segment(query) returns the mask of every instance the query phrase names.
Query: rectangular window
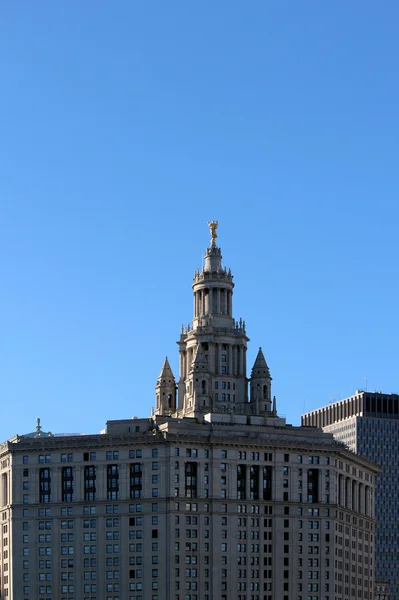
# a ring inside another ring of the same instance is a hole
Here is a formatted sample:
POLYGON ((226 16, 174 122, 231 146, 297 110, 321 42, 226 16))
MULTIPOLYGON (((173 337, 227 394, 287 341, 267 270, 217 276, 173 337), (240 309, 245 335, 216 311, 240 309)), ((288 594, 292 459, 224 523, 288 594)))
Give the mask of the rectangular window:
POLYGON ((263 500, 267 501, 271 501, 272 497, 272 467, 270 466, 264 466, 263 469, 263 500))
POLYGON ((191 498, 197 496, 197 462, 185 462, 185 496, 191 498))
POLYGON ((106 454, 106 459, 109 460, 118 460, 119 458, 119 452, 117 451, 107 451, 106 454))
POLYGON ((84 466, 84 495, 85 501, 95 501, 96 497, 96 466, 84 466))
POLYGON ((142 463, 132 463, 130 466, 130 498, 141 498, 142 494, 142 479, 143 475, 142 470, 142 463))
POLYGON ((115 500, 119 499, 119 465, 113 464, 115 465, 107 465, 107 500, 115 500))
POLYGON ((62 502, 73 502, 73 471, 72 467, 63 467, 62 470, 62 502))
POLYGON ((257 465, 251 465, 250 468, 250 499, 253 500, 258 500, 259 498, 259 466, 257 465))
POLYGON ((246 465, 242 464, 238 464, 240 465, 237 465, 237 499, 246 499, 246 465))
POLYGON ((51 470, 48 468, 41 468, 39 472, 39 499, 40 503, 51 503, 51 470))

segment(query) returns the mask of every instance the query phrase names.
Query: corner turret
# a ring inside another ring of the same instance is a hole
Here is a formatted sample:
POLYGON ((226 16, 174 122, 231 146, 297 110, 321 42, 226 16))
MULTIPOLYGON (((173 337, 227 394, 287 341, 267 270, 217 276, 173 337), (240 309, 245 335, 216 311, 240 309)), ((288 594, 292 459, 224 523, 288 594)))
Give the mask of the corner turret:
POLYGON ((160 374, 157 381, 156 389, 156 414, 163 415, 172 415, 176 410, 176 382, 167 357, 166 357, 160 374))
POLYGON ((252 369, 250 381, 250 396, 251 412, 258 415, 265 414, 269 414, 272 412, 271 387, 271 383, 272 379, 270 375, 270 371, 265 359, 261 348, 260 347, 252 369))

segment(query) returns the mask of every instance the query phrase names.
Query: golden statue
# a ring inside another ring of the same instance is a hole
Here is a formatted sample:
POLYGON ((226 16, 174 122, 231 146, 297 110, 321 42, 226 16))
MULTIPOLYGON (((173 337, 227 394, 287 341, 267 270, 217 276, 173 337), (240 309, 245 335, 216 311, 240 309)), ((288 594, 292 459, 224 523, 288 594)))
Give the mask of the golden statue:
POLYGON ((212 220, 212 221, 207 223, 210 229, 211 235, 211 244, 214 245, 215 245, 216 242, 215 241, 218 236, 217 235, 216 230, 218 227, 218 221, 216 221, 212 220))

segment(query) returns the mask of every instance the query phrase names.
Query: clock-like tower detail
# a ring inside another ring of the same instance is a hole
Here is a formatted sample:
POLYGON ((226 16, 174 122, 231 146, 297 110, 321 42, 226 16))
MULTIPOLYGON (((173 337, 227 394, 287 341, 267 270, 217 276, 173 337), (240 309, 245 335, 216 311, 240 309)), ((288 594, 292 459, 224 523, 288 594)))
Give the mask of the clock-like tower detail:
MULTIPOLYGON (((252 397, 249 403, 246 359, 248 338, 245 323, 242 319, 235 320, 233 316, 233 293, 234 285, 231 270, 223 267, 221 248, 216 244, 218 224, 216 220, 208 223, 211 233, 211 241, 206 251, 202 270, 195 272, 192 286, 194 302, 194 313, 192 323, 186 327, 183 326, 178 344, 180 356, 180 377, 178 383, 178 400, 175 416, 184 417, 199 417, 207 413, 227 413, 272 416, 270 399, 271 389, 271 377, 265 362, 267 374, 262 371, 262 390, 267 390, 267 394, 262 394, 262 399, 252 397)), ((156 413, 166 414, 158 409, 158 402, 156 413)), ((255 374, 259 380, 259 373, 257 368, 255 374)), ((253 385, 258 386, 259 381, 253 385)))

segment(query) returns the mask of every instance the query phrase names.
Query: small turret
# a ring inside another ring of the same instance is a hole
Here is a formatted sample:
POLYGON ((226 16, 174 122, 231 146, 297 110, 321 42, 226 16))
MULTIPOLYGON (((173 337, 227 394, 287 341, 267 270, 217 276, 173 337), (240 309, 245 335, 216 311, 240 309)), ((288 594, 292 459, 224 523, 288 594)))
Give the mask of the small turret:
POLYGON ((211 404, 210 400, 211 378, 208 361, 201 344, 199 342, 195 349, 188 379, 188 383, 186 391, 185 404, 185 414, 194 414, 200 411, 209 410, 211 404))
POLYGON ((170 415, 176 411, 176 385, 174 376, 167 357, 166 357, 160 374, 157 381, 156 389, 156 414, 163 415, 170 415))
POLYGON ((270 414, 272 409, 271 402, 271 383, 272 379, 270 375, 270 371, 265 359, 261 348, 259 348, 258 354, 252 369, 250 381, 250 394, 251 412, 254 414, 270 414))

